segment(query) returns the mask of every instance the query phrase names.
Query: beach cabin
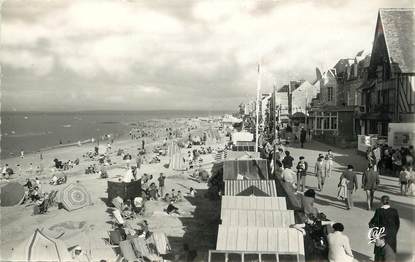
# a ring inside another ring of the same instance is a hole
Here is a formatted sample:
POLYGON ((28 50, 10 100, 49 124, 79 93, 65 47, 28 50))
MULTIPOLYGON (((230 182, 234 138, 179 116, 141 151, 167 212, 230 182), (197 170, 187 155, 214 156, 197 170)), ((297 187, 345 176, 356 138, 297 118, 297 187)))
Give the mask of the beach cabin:
POLYGON ((268 180, 268 176, 267 161, 263 159, 251 159, 247 160, 225 160, 223 163, 223 180, 251 179, 255 179, 268 180))
POLYGON ((255 151, 256 144, 255 142, 243 141, 236 141, 232 147, 233 152, 234 151, 238 151, 253 152, 255 151))
POLYGON ((208 259, 209 262, 241 261, 267 261, 271 262, 286 261, 305 261, 304 245, 302 232, 292 228, 260 227, 247 226, 245 227, 238 227, 226 225, 219 225, 216 247, 216 250, 209 250, 208 259))
POLYGON ((260 154, 259 152, 247 151, 227 151, 226 158, 227 160, 231 160, 248 159, 258 159, 260 158, 260 154))
POLYGON ((277 192, 275 182, 272 180, 224 180, 224 195, 227 196, 258 196, 277 197, 277 192))

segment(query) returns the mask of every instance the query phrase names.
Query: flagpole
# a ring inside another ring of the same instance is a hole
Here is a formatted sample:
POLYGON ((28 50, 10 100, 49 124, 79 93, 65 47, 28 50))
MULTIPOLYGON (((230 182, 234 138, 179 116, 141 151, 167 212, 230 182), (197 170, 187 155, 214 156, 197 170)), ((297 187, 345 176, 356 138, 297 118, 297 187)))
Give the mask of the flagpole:
POLYGON ((256 108, 256 127, 255 146, 255 152, 258 152, 259 130, 259 100, 261 84, 260 63, 259 62, 258 67, 258 71, 257 86, 256 108))

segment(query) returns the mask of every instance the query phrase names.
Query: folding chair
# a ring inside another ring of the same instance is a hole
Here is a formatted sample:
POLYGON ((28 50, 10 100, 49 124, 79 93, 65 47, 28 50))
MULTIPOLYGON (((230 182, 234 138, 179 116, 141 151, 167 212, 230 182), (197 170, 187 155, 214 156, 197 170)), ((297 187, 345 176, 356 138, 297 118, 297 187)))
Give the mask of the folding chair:
POLYGON ((109 244, 112 246, 118 246, 123 239, 122 235, 120 231, 120 230, 115 229, 117 230, 106 231, 108 232, 109 242, 109 244))

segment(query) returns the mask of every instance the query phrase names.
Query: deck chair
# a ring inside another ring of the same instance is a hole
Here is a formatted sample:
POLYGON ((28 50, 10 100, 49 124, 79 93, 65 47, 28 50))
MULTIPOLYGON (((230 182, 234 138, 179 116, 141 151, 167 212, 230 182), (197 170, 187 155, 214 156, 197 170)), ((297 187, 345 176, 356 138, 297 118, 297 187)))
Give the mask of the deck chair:
MULTIPOLYGON (((137 257, 135 253, 133 248, 132 243, 130 240, 120 241, 119 245, 122 257, 126 260, 129 261, 137 261, 137 257)), ((140 260, 143 261, 145 260, 140 260)), ((138 261, 140 261, 139 259, 138 261)))
POLYGON ((115 209, 114 211, 113 209, 113 215, 116 223, 123 225, 125 222, 125 220, 123 218, 119 209, 115 209))
POLYGON ((55 190, 51 192, 49 196, 48 203, 49 206, 54 206, 55 202, 55 199, 57 195, 58 191, 56 190, 55 190))
POLYGON ((111 201, 112 203, 115 207, 116 208, 121 211, 122 207, 123 199, 120 197, 118 196, 111 201))
POLYGON ((168 239, 165 234, 166 233, 158 232, 153 232, 150 241, 152 241, 157 250, 158 254, 163 255, 170 253, 171 249, 171 247, 168 239))
POLYGON ((109 243, 112 246, 118 246, 122 240, 123 239, 120 230, 110 230, 112 231, 108 231, 109 243))

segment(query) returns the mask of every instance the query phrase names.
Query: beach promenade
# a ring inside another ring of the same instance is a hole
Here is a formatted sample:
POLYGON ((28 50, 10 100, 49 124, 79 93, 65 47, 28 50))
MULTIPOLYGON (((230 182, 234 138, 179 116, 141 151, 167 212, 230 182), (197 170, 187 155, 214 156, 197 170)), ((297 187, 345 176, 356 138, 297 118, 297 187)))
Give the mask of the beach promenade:
MULTIPOLYGON (((367 165, 366 159, 362 156, 357 154, 355 149, 340 149, 314 141, 310 143, 306 143, 304 148, 299 148, 297 144, 287 148, 295 159, 295 165, 300 155, 304 156, 309 165, 309 170, 313 171, 315 163, 319 153, 326 153, 328 149, 332 149, 335 155, 335 170, 332 176, 326 180, 325 188, 321 193, 317 191, 315 205, 321 212, 325 213, 330 220, 343 223, 345 227, 344 233, 350 238, 351 246, 356 259, 360 261, 367 261, 373 258, 373 244, 368 244, 368 223, 374 214, 374 210, 370 211, 366 210, 366 194, 361 187, 361 173, 367 165), (355 207, 350 210, 346 210, 346 206, 344 202, 336 199, 339 180, 342 171, 346 168, 347 164, 352 164, 358 173, 357 177, 359 185, 359 189, 354 194, 354 199, 355 207)), ((374 207, 376 208, 380 206, 379 200, 382 195, 389 195, 391 199, 391 206, 398 210, 400 217, 400 227, 397 238, 397 261, 414 261, 413 258, 414 253, 412 243, 414 243, 415 235, 413 229, 415 221, 415 198, 406 196, 401 196, 397 178, 391 177, 381 176, 379 189, 375 193, 375 200, 374 207)), ((308 188, 317 189, 317 177, 308 176, 306 183, 308 188)))

